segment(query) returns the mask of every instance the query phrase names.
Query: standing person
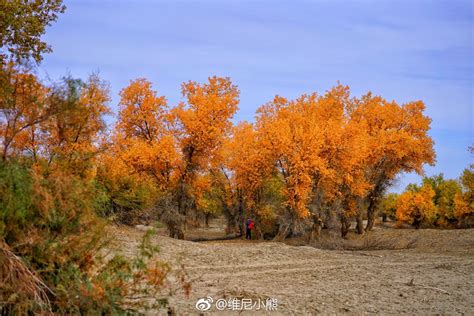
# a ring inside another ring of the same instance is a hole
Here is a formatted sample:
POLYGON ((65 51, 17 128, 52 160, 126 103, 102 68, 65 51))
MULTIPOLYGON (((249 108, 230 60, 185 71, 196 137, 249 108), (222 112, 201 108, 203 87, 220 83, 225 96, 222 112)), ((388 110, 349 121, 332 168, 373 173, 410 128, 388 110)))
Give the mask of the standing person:
POLYGON ((253 230, 254 226, 254 221, 252 219, 248 219, 246 223, 246 239, 250 240, 252 239, 251 236, 251 231, 253 230))

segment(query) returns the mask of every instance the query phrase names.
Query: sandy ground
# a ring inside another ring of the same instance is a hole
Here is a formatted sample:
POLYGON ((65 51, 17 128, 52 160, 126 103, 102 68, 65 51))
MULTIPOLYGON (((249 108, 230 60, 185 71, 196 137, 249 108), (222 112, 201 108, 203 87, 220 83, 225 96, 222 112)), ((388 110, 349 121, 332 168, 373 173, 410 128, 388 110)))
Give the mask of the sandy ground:
MULTIPOLYGON (((362 250, 355 251, 339 250, 323 250, 308 246, 296 246, 283 243, 236 240, 232 241, 196 242, 176 240, 158 234, 153 240, 161 248, 160 257, 176 266, 178 262, 183 264, 192 282, 192 293, 187 298, 182 291, 172 296, 169 301, 178 315, 199 314, 195 306, 197 299, 210 296, 214 301, 211 308, 204 314, 269 314, 273 315, 328 314, 367 314, 371 313, 388 314, 457 314, 474 315, 474 229, 464 230, 438 230, 426 229, 420 230, 384 228, 379 228, 370 233, 379 241, 375 248, 383 248, 385 240, 393 249, 393 241, 410 239, 417 241, 410 249, 392 250, 362 250), (250 311, 217 310, 215 304, 218 299, 228 300, 233 298, 242 301, 260 304, 269 299, 277 299, 277 311, 269 311, 262 305, 258 312, 256 306, 250 311)), ((136 228, 114 228, 108 232, 114 236, 116 250, 128 255, 135 251, 143 231, 136 228)), ((217 231, 220 227, 214 226, 209 231, 217 231)), ((353 235, 354 240, 365 238, 353 235)), ((162 314, 158 311, 150 314, 162 314)))

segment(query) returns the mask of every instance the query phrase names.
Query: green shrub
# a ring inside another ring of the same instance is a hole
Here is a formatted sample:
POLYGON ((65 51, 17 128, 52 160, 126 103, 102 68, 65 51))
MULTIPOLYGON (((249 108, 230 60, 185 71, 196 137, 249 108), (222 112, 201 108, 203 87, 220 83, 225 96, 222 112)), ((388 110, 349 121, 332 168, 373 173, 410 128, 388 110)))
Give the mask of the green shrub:
POLYGON ((0 281, 0 312, 5 311, 16 313, 33 312, 46 309, 58 314, 81 313, 104 313, 113 314, 130 310, 141 310, 163 302, 159 300, 141 300, 139 304, 132 302, 135 295, 152 295, 162 288, 169 267, 156 259, 156 249, 149 241, 150 233, 146 235, 137 257, 129 260, 117 256, 108 261, 103 259, 101 254, 108 243, 104 233, 105 222, 97 216, 95 207, 101 205, 103 197, 97 194, 97 186, 93 181, 83 179, 60 170, 37 165, 31 166, 17 162, 0 162, 0 240, 6 249, 0 261, 6 262, 6 255, 21 260, 10 267, 12 271, 20 269, 32 271, 32 276, 37 277, 45 286, 38 286, 47 296, 48 306, 39 303, 38 297, 28 292, 24 295, 17 295, 18 287, 29 282, 27 275, 17 284, 12 284, 5 273, 0 275, 4 279, 0 281))

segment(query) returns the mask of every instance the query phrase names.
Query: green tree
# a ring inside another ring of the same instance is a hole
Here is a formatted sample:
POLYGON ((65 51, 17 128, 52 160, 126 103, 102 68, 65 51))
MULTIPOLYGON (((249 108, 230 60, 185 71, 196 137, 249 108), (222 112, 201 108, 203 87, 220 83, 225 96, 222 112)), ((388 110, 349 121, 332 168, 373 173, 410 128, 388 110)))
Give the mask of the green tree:
POLYGON ((65 12, 65 7, 60 0, 24 1, 26 0, 0 0, 0 63, 9 58, 13 59, 17 62, 27 60, 31 58, 38 63, 42 60, 42 55, 51 51, 51 47, 40 38, 45 33, 46 27, 51 25, 57 19, 59 14, 65 12))
POLYGON ((444 179, 443 173, 429 177, 425 177, 423 180, 423 185, 429 185, 434 190, 435 194, 433 200, 438 209, 437 215, 439 223, 440 224, 445 221, 455 221, 455 205, 454 201, 455 195, 461 193, 461 188, 459 184, 456 180, 450 179, 444 179))
POLYGON ((387 193, 383 198, 380 204, 380 210, 382 215, 384 219, 388 217, 389 218, 393 220, 396 219, 396 204, 398 196, 398 194, 394 193, 387 193))

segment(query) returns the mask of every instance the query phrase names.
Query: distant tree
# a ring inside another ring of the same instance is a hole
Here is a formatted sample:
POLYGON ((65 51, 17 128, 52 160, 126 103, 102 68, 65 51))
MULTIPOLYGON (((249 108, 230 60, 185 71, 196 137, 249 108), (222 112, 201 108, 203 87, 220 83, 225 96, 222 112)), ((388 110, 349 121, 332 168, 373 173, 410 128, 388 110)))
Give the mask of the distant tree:
POLYGON ((381 212, 384 219, 387 218, 394 220, 396 219, 396 204, 398 196, 398 194, 394 193, 387 193, 383 198, 380 205, 381 212))
MULTIPOLYGON (((469 168, 465 169, 461 175, 460 180, 462 192, 457 192, 454 198, 454 214, 458 221, 458 225, 462 225, 463 220, 468 217, 474 215, 474 164, 470 164, 469 168)), ((469 150, 471 154, 474 154, 474 146, 470 146, 469 150)))
MULTIPOLYGON (((427 224, 433 224, 437 226, 452 226, 455 224, 459 227, 464 226, 464 220, 474 213, 474 205, 472 197, 474 177, 473 178, 472 165, 469 169, 465 169, 459 180, 449 179, 445 179, 443 174, 434 175, 430 177, 424 177, 421 186, 414 184, 409 184, 406 189, 402 194, 395 198, 396 210, 396 215, 398 220, 408 222, 413 221, 415 215, 419 215, 420 219, 427 224), (431 202, 426 201, 431 195, 431 202)), ((392 208, 389 206, 384 206, 384 211, 387 212, 392 208)), ((389 196, 386 196, 384 201, 389 201, 389 196)))
POLYGON ((464 170, 460 180, 462 185, 463 193, 465 197, 467 204, 470 205, 472 211, 474 208, 474 169, 472 166, 470 169, 466 169, 464 170))
POLYGON ((437 215, 439 223, 437 224, 444 225, 444 221, 452 222, 456 221, 455 210, 455 195, 461 193, 461 187, 458 181, 451 179, 444 179, 443 174, 439 174, 431 177, 425 177, 423 180, 423 185, 430 185, 435 193, 433 200, 438 209, 437 211, 437 215))
POLYGON ((417 228, 419 228, 422 222, 431 223, 436 219, 437 208, 433 200, 435 193, 431 186, 424 184, 418 192, 406 191, 399 196, 396 203, 396 217, 398 221, 405 222, 412 224, 417 228))

